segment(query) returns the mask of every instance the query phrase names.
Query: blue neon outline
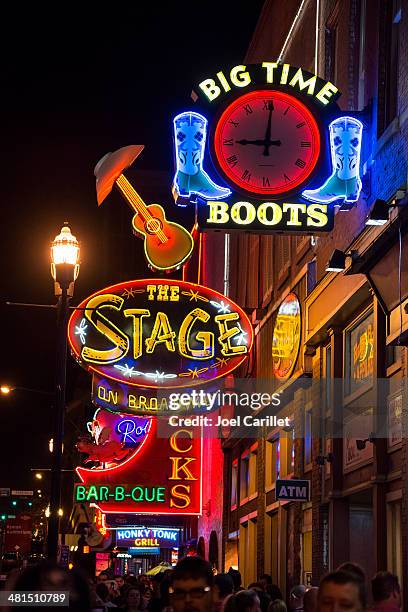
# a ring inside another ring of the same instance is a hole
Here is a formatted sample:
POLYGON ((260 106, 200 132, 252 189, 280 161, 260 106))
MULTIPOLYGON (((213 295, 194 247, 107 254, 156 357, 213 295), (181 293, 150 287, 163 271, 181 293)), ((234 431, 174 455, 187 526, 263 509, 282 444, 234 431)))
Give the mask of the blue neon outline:
POLYGON ((184 194, 180 193, 176 180, 179 172, 182 172, 179 166, 179 159, 177 154, 176 131, 176 121, 180 120, 184 116, 188 115, 198 119, 204 123, 204 140, 206 140, 208 135, 208 120, 202 115, 193 111, 186 111, 179 114, 173 118, 173 126, 174 144, 176 163, 176 171, 172 181, 173 188, 177 193, 180 198, 189 198, 193 195, 199 196, 205 200, 220 200, 229 196, 232 192, 228 187, 224 187, 216 183, 203 168, 203 164, 205 155, 205 146, 203 147, 203 151, 201 163, 201 171, 205 178, 206 178, 218 188, 226 189, 229 192, 218 196, 207 196, 198 191, 193 191, 189 190, 188 194, 184 194))
POLYGON ((361 140, 358 148, 357 181, 357 196, 353 199, 342 196, 336 196, 329 199, 320 199, 317 197, 312 198, 304 193, 307 191, 313 191, 313 189, 309 189, 302 192, 302 197, 307 200, 314 203, 328 204, 340 200, 344 203, 355 203, 359 198, 362 187, 362 183, 360 173, 361 152, 363 132, 364 127, 361 121, 354 117, 348 115, 338 117, 329 124, 329 136, 331 153, 332 173, 321 186, 315 189, 323 189, 332 177, 335 166, 335 152, 332 135, 333 133, 333 127, 337 122, 345 120, 350 120, 357 123, 361 130, 361 140))

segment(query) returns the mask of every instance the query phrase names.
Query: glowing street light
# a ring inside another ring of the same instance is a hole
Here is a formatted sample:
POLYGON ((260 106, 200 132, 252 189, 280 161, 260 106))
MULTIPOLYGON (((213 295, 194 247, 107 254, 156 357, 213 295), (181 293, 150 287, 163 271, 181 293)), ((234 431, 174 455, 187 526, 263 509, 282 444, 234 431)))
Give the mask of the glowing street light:
POLYGON ((40 472, 38 472, 35 474, 35 478, 39 480, 42 480, 43 476, 40 472))
POLYGON ((3 384, 0 387, 0 391, 3 395, 7 395, 11 393, 13 389, 9 385, 3 384))
POLYGON ((78 277, 80 264, 80 249, 78 241, 71 231, 66 223, 51 244, 51 274, 54 281, 54 293, 58 297, 57 312, 57 352, 55 402, 56 415, 55 424, 52 440, 52 452, 51 487, 50 497, 48 533, 48 556, 51 561, 57 561, 59 530, 59 520, 61 516, 61 483, 65 409, 66 383, 67 344, 67 328, 70 299, 73 295, 75 281, 78 277))

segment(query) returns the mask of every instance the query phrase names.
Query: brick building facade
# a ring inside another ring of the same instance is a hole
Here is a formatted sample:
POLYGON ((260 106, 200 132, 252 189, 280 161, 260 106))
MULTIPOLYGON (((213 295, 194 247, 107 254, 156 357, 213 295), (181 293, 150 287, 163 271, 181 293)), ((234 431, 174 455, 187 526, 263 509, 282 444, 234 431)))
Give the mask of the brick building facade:
MULTIPOLYGON (((323 237, 275 235, 232 234, 229 239, 229 296, 251 314, 256 336, 251 376, 273 379, 272 343, 278 307, 290 292, 294 292, 300 301, 302 322, 301 343, 296 365, 287 381, 274 381, 275 389, 284 390, 281 415, 291 417, 292 430, 265 430, 257 440, 231 438, 223 442, 224 478, 221 565, 239 567, 245 586, 267 571, 286 593, 295 583, 317 584, 324 572, 349 559, 360 563, 369 576, 381 568, 395 571, 401 579, 408 574, 407 497, 406 383, 407 375, 408 289, 406 196, 408 147, 408 64, 401 60, 407 56, 408 28, 406 0, 289 0, 283 4, 266 0, 244 62, 281 61, 307 69, 333 81, 342 93, 339 103, 343 111, 359 112, 365 128, 360 171, 364 185, 358 203, 349 211, 336 210, 334 231, 323 237), (308 504, 275 501, 275 482, 277 477, 310 479, 312 494, 308 504), (366 226, 366 219, 378 198, 392 205, 389 221, 383 226, 366 226), (334 249, 358 252, 359 257, 347 257, 345 272, 326 272, 326 265, 334 249)), ((403 583, 405 606, 408 602, 408 585, 403 583)))

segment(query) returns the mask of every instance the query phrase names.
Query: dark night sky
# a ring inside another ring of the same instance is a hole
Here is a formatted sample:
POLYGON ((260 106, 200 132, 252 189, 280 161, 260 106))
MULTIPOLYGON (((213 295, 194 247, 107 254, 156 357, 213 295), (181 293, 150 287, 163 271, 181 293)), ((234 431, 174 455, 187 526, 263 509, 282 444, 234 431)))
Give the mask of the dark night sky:
MULTIPOLYGON (((68 220, 82 244, 82 267, 76 287, 76 301, 102 286, 99 253, 104 247, 100 234, 104 212, 96 206, 93 168, 101 155, 127 144, 144 143, 147 147, 138 163, 141 169, 172 170, 171 117, 190 105, 190 92, 195 78, 224 65, 233 65, 243 59, 263 3, 259 0, 248 2, 213 0, 196 3, 182 1, 177 2, 95 3, 84 3, 76 9, 71 2, 53 13, 40 3, 17 5, 2 26, 1 79, 1 127, 3 172, 1 206, 1 353, 0 380, 23 386, 51 390, 54 379, 55 312, 5 307, 5 300, 53 303, 53 288, 49 273, 49 244, 64 221, 68 220)), ((49 459, 46 443, 51 436, 52 408, 47 399, 21 392, 12 399, 0 399, 0 486, 30 487, 33 481, 29 468, 45 466, 49 459)), ((78 368, 70 359, 70 370, 78 368)))

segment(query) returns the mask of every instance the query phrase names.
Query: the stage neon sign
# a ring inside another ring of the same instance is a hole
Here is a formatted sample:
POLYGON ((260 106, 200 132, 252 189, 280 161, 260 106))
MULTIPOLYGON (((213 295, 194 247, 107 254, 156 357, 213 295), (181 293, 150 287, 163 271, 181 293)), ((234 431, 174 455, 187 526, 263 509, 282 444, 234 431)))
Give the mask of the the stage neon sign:
POLYGON ((210 288, 177 280, 148 279, 127 282, 106 288, 83 301, 70 319, 68 333, 69 341, 75 357, 83 367, 104 377, 143 388, 167 388, 200 385, 230 373, 245 360, 251 350, 253 339, 252 325, 243 310, 228 298, 210 288))

